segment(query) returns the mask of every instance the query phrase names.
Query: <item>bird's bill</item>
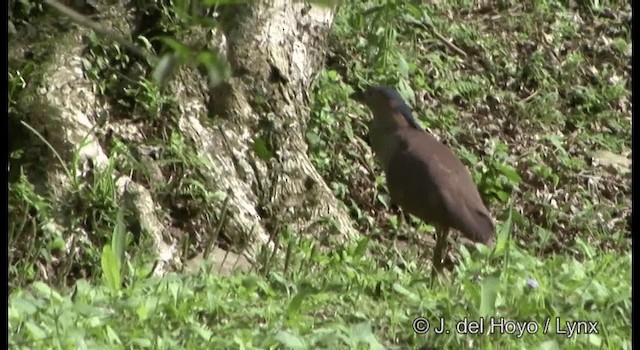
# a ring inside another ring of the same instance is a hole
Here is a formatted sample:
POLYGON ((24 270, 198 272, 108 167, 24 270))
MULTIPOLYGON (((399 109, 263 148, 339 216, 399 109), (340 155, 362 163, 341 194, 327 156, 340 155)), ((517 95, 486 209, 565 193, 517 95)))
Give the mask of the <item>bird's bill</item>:
POLYGON ((349 98, 354 100, 358 102, 364 102, 364 91, 359 89, 356 90, 356 91, 349 95, 349 98))

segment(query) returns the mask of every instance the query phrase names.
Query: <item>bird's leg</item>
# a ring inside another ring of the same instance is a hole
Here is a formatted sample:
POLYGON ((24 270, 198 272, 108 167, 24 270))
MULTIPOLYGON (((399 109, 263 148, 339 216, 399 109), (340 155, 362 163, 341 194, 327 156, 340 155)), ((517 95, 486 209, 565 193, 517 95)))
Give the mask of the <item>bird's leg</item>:
POLYGON ((444 255, 446 250, 447 242, 448 228, 436 227, 436 245, 434 249, 433 261, 433 265, 432 276, 434 276, 436 272, 440 272, 443 265, 442 261, 445 255, 444 255))
POLYGON ((394 238, 394 240, 398 238, 400 230, 401 230, 403 222, 403 215, 402 211, 398 211, 396 217, 396 228, 394 238))

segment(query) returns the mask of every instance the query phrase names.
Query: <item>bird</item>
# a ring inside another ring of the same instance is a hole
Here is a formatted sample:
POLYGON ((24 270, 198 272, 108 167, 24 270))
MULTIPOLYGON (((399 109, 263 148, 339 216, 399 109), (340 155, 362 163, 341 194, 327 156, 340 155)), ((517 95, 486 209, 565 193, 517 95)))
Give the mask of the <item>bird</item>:
POLYGON ((386 86, 368 86, 364 89, 356 89, 349 98, 366 106, 371 110, 373 117, 369 125, 369 143, 376 159, 385 175, 387 186, 391 200, 404 211, 433 226, 436 230, 436 245, 433 252, 433 272, 441 271, 443 265, 442 261, 447 247, 447 237, 450 229, 455 229, 472 241, 482 243, 488 246, 493 246, 495 229, 493 220, 481 197, 468 169, 454 153, 454 152, 421 127, 414 117, 410 108, 394 88, 386 86))

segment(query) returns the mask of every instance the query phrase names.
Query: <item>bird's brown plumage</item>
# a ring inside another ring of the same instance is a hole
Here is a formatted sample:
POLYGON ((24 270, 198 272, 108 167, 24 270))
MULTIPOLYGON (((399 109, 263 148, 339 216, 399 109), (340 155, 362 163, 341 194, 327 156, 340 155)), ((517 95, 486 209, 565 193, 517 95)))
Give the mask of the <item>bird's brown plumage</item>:
POLYGON ((468 170, 452 151, 419 126, 412 116, 410 111, 394 89, 382 87, 369 87, 366 91, 354 94, 353 98, 368 105, 373 113, 374 117, 370 127, 370 139, 373 150, 385 173, 391 199, 405 211, 442 230, 454 228, 473 241, 488 244, 493 243, 494 225, 489 212, 483 203, 476 187, 468 170))
POLYGON ((394 136, 398 141, 399 145, 394 155, 390 157, 385 171, 391 198, 404 210, 418 217, 427 223, 444 228, 455 228, 473 241, 487 243, 492 239, 494 228, 488 211, 484 205, 467 169, 453 153, 431 135, 421 130, 405 128, 397 131, 394 136))

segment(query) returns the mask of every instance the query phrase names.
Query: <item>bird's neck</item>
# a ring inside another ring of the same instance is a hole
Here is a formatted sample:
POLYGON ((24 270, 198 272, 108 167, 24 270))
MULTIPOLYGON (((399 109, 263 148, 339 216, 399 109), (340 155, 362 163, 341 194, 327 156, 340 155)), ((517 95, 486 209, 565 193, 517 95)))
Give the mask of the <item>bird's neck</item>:
POLYGON ((378 123, 374 120, 370 125, 369 136, 371 147, 380 166, 386 171, 389 163, 394 154, 396 153, 399 147, 399 139, 397 133, 400 129, 397 125, 386 123, 378 123))
POLYGON ((394 113, 390 114, 374 114, 374 117, 372 121, 372 126, 381 131, 389 132, 393 132, 399 129, 409 127, 409 125, 402 115, 399 113, 394 113))

